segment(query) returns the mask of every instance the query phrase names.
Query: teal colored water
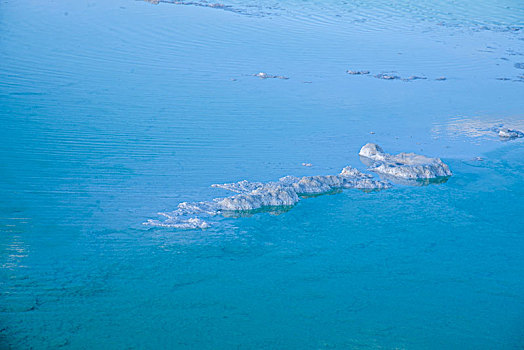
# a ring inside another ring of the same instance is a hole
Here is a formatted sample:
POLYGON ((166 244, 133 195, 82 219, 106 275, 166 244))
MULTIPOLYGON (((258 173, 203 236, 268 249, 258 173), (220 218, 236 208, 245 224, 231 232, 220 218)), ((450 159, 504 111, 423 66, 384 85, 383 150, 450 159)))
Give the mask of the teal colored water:
POLYGON ((524 139, 504 141, 489 129, 500 124, 524 131, 524 7, 520 1, 453 1, 287 2, 230 0, 221 7, 202 2, 182 4, 122 0, 100 1, 1 1, 0 6, 0 261, 0 348, 24 349, 29 348, 332 349, 521 349, 524 343, 524 139), (455 174, 445 183, 426 186, 402 186, 371 193, 354 190, 302 200, 292 210, 276 215, 263 213, 237 218, 218 218, 218 223, 206 231, 148 227, 141 224, 184 201, 208 201, 228 194, 209 185, 242 180, 271 181, 286 175, 334 174, 347 164, 365 171, 357 152, 366 142, 376 142, 389 152, 413 152, 442 158, 455 174), (410 81, 376 79, 381 73, 428 78, 410 81), (254 78, 258 72, 287 76, 289 80, 254 78), (348 75, 345 70, 370 70, 368 76, 348 75))

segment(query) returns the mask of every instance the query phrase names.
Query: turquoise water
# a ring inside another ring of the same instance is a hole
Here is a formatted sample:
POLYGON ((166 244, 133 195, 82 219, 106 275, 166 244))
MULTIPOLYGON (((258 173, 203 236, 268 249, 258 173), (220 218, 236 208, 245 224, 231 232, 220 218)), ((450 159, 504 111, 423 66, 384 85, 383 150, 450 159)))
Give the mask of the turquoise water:
POLYGON ((524 343, 524 151, 522 139, 503 141, 488 129, 499 124, 524 131, 524 47, 524 7, 520 1, 445 1, 287 2, 231 0, 222 8, 199 2, 186 5, 125 0, 97 1, 1 1, 0 6, 0 194, 0 277, 0 348, 31 348, 332 349, 521 349, 524 343), (218 223, 206 231, 146 227, 142 223, 176 207, 181 201, 205 201, 228 194, 209 185, 242 180, 271 181, 286 175, 334 174, 347 164, 365 170, 357 151, 367 142, 376 142, 389 152, 415 152, 443 159, 455 173, 446 183, 426 186, 399 186, 375 193, 350 190, 300 201, 292 210, 276 215, 264 213, 237 218, 218 218, 218 223), (388 81, 372 77, 381 73, 424 76, 426 80, 388 81), (254 78, 258 72, 287 76, 289 80, 254 78), (370 70, 370 76, 347 75, 345 70, 370 70))

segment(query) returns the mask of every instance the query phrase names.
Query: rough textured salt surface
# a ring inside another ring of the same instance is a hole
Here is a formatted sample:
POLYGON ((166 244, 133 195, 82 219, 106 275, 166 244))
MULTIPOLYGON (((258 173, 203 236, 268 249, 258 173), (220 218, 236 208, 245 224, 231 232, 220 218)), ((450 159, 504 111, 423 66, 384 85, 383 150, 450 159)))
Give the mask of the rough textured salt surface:
POLYGON ((217 184, 213 184, 212 187, 220 188, 239 193, 254 191, 254 190, 262 188, 264 185, 264 183, 258 182, 252 182, 245 180, 243 180, 236 183, 217 184))
POLYGON ((370 171, 402 179, 432 179, 442 177, 451 176, 452 173, 447 165, 442 162, 439 158, 431 158, 413 153, 400 153, 396 155, 392 155, 384 152, 380 146, 372 143, 368 143, 360 150, 359 154, 364 163, 368 165, 370 171))
POLYGON ((234 196, 221 199, 216 201, 218 210, 223 211, 245 211, 258 209, 266 207, 292 206, 299 201, 298 195, 292 187, 278 183, 269 183, 252 191, 238 194, 234 196))
POLYGON ((221 188, 238 193, 233 196, 214 199, 214 201, 190 203, 186 202, 180 203, 175 211, 167 213, 158 213, 163 216, 165 220, 148 220, 145 225, 164 227, 170 227, 184 229, 207 228, 212 225, 203 219, 230 212, 250 211, 265 208, 289 207, 294 205, 304 196, 327 193, 335 190, 353 188, 365 190, 387 189, 392 186, 387 182, 374 179, 372 175, 363 173, 348 166, 336 175, 294 177, 296 176, 286 176, 274 182, 265 183, 243 180, 235 183, 215 184, 211 187, 221 188))

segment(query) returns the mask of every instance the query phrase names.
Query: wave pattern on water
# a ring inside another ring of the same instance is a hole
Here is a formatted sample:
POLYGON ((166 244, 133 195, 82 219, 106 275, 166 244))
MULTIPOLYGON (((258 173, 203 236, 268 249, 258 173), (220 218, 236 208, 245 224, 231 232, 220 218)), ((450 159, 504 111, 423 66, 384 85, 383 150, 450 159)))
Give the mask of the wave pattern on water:
POLYGON ((461 138, 465 137, 476 140, 493 140, 508 141, 519 137, 510 137, 504 136, 504 132, 509 131, 517 131, 517 133, 524 129, 524 120, 520 118, 490 119, 484 119, 480 117, 465 117, 462 116, 453 118, 446 123, 434 125, 431 132, 435 135, 445 135, 452 138, 461 138))
POLYGON ((517 32, 522 31, 524 24, 524 6, 520 3, 508 0, 500 2, 481 2, 468 0, 456 1, 449 0, 436 3, 431 1, 417 1, 409 0, 390 2, 376 0, 372 1, 291 1, 283 3, 277 3, 267 0, 258 1, 254 3, 243 0, 227 0, 219 2, 210 2, 205 0, 197 1, 155 0, 143 0, 154 4, 165 3, 180 5, 189 5, 219 9, 252 16, 287 16, 320 24, 343 20, 363 25, 374 26, 378 25, 383 28, 389 25, 397 25, 399 19, 409 17, 421 22, 428 22, 448 27, 470 27, 479 30, 488 30, 517 32))

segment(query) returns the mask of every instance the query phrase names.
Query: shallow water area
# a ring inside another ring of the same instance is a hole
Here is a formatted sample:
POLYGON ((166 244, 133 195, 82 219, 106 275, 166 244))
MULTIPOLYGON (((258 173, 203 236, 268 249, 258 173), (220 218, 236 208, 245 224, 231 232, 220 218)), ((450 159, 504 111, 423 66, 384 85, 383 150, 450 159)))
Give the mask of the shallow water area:
POLYGON ((63 348, 299 349, 424 348, 518 349, 523 344, 524 194, 524 138, 503 139, 494 130, 502 128, 524 131, 524 87, 520 65, 524 60, 524 8, 519 1, 424 1, 288 2, 229 0, 219 7, 205 2, 152 4, 144 1, 9 1, 0 2, 0 163, 0 265, 0 348, 63 348), (299 177, 336 174, 347 165, 366 172, 358 152, 368 142, 379 144, 389 153, 411 152, 442 160, 454 174, 445 181, 417 186, 398 184, 382 191, 338 190, 298 201, 295 206, 219 215, 214 226, 201 230, 148 227, 141 224, 176 209, 179 203, 207 201, 232 195, 229 191, 211 185, 243 181, 267 183, 288 175, 299 177), (397 76, 401 79, 376 79, 376 75, 397 76))

